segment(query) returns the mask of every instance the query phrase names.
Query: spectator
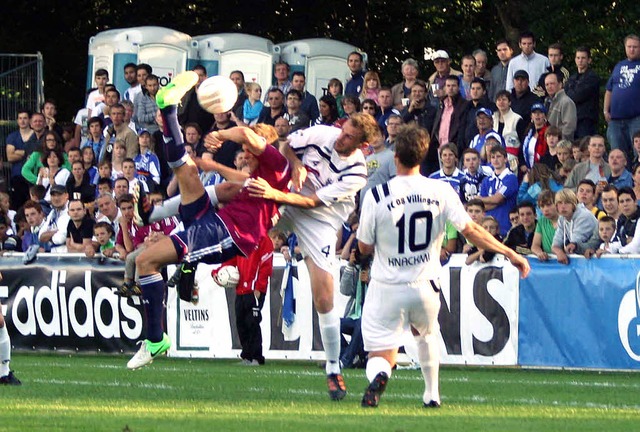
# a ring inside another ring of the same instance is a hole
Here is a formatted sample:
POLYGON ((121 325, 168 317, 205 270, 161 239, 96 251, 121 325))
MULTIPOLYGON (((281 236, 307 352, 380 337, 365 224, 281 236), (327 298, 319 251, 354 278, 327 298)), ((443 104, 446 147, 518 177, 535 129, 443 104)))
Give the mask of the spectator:
POLYGON ((488 58, 487 53, 481 49, 477 49, 472 52, 472 56, 474 57, 476 65, 474 72, 474 76, 482 79, 486 84, 486 88, 488 94, 491 86, 491 72, 487 68, 488 62, 488 58))
POLYGON ((474 149, 479 152, 484 148, 487 138, 493 138, 502 144, 504 144, 502 137, 492 128, 493 122, 492 118, 493 112, 487 108, 481 108, 476 111, 475 117, 478 133, 469 143, 468 147, 474 149))
MULTIPOLYGON (((468 148, 462 153, 463 163, 463 176, 460 182, 460 198, 463 203, 469 203, 476 198, 480 190, 480 186, 486 175, 480 168, 480 155, 478 151, 472 148, 468 148)), ((474 220, 476 223, 481 224, 481 220, 474 220)), ((482 205, 483 215, 485 209, 483 203, 482 205)))
POLYGON ((127 63, 123 68, 123 74, 125 81, 130 85, 124 92, 124 100, 133 101, 136 95, 140 90, 137 79, 136 72, 136 63, 127 63))
POLYGON ((634 185, 632 174, 626 169, 627 165, 627 161, 625 153, 618 149, 612 149, 608 156, 608 161, 611 171, 611 173, 607 181, 608 184, 612 184, 619 189, 623 187, 633 187, 634 185))
POLYGON ((475 77, 475 73, 476 61, 474 57, 470 55, 464 55, 461 60, 461 64, 462 74, 459 81, 460 85, 460 93, 465 99, 470 101, 471 99, 470 89, 471 83, 475 77))
MULTIPOLYGON (((331 126, 339 119, 337 100, 331 95, 325 95, 320 98, 319 103, 319 116, 317 120, 316 118, 315 124, 329 125, 331 126)), ((342 109, 340 104, 340 109, 342 109)))
POLYGON ((606 213, 598 208, 595 204, 596 200, 596 186, 591 180, 585 179, 579 182, 576 195, 578 199, 578 202, 584 205, 586 209, 590 211, 598 220, 606 215, 606 213))
POLYGON ((363 259, 360 255, 355 237, 357 222, 352 228, 352 234, 342 254, 343 258, 348 252, 348 263, 343 270, 340 280, 340 292, 344 295, 349 297, 343 317, 340 321, 341 339, 341 349, 340 362, 342 368, 350 368, 365 367, 367 354, 364 347, 361 331, 361 316, 367 288, 370 278, 370 259, 363 259), (351 335, 351 340, 347 344, 344 334, 351 335))
POLYGON ((361 108, 361 104, 359 99, 357 97, 349 95, 345 95, 342 100, 342 104, 344 116, 336 121, 335 126, 340 127, 349 119, 349 117, 355 113, 360 112, 361 108))
POLYGON ((529 85, 532 92, 538 82, 540 77, 547 69, 550 65, 549 58, 535 52, 534 49, 536 45, 535 37, 533 33, 529 31, 525 31, 520 34, 519 41, 519 46, 521 50, 520 54, 512 59, 509 64, 507 74, 506 90, 510 91, 513 87, 513 80, 517 71, 525 70, 530 80, 529 85))
POLYGON ((620 216, 621 212, 619 207, 618 198, 618 191, 616 187, 612 185, 607 185, 603 190, 601 196, 601 201, 603 209, 607 215, 613 218, 617 222, 620 216))
POLYGON ((395 140, 398 133, 399 127, 404 124, 402 117, 398 114, 391 114, 388 118, 386 122, 386 133, 385 146, 391 150, 395 152, 395 140))
MULTIPOLYGON (((482 263, 486 263, 492 261, 495 256, 494 252, 485 251, 484 249, 480 249, 474 246, 469 250, 468 255, 465 261, 465 265, 470 265, 474 262, 478 261, 482 263)), ((498 221, 493 216, 486 216, 482 221, 482 227, 498 240, 502 241, 500 233, 500 229, 498 221)))
POLYGON ((481 186, 480 195, 479 199, 483 201, 487 210, 487 215, 495 217, 500 226, 500 231, 501 235, 506 234, 510 227, 509 218, 509 210, 516 206, 516 201, 518 189, 518 182, 516 176, 506 167, 507 155, 506 150, 500 146, 494 146, 490 151, 491 164, 494 170, 493 174, 485 179, 481 186))
POLYGON ((493 101, 496 99, 498 92, 506 89, 507 74, 509 63, 513 55, 513 50, 509 41, 505 39, 502 39, 496 42, 496 53, 499 61, 500 62, 491 69, 491 85, 489 89, 489 99, 493 101))
POLYGON ((45 199, 46 201, 50 201, 51 187, 54 185, 60 185, 66 188, 66 183, 70 176, 70 171, 60 165, 63 160, 62 152, 55 150, 49 150, 42 155, 42 162, 44 166, 40 169, 37 180, 37 184, 44 186, 46 190, 45 199))
POLYGON ((464 173, 457 168, 458 154, 456 145, 450 143, 445 145, 440 148, 441 169, 431 174, 429 178, 440 180, 449 184, 455 190, 458 195, 460 194, 460 185, 464 177, 464 173))
MULTIPOLYGON (((110 143, 120 141, 125 144, 126 152, 126 157, 134 158, 138 153, 137 135, 124 121, 124 116, 125 108, 120 104, 116 104, 111 109, 110 115, 113 122, 113 124, 107 128, 106 135, 110 143)), ((103 154, 100 155, 100 161, 103 157, 110 158, 105 154, 109 152, 106 145, 102 150, 103 154)))
POLYGON ((120 140, 116 140, 116 141, 113 147, 113 156, 111 162, 111 177, 114 182, 118 178, 123 177, 123 163, 126 158, 127 151, 126 144, 120 140))
POLYGON ((94 237, 96 242, 98 246, 98 252, 103 256, 108 257, 112 257, 115 253, 115 246, 113 240, 113 228, 109 223, 105 222, 97 222, 94 227, 94 237))
POLYGON ((542 214, 538 219, 531 247, 531 252, 541 261, 548 261, 548 253, 553 253, 552 248, 553 241, 558 223, 559 215, 554 201, 555 197, 555 193, 549 190, 545 190, 538 195, 537 204, 542 214))
POLYGON ((332 96, 335 100, 338 111, 338 116, 337 114, 336 119, 342 117, 344 114, 342 110, 342 105, 341 101, 343 97, 343 86, 341 81, 337 78, 333 78, 329 80, 328 87, 328 93, 323 96, 332 96))
POLYGON ((545 137, 546 130, 548 126, 546 114, 547 110, 542 103, 536 103, 531 108, 531 122, 525 131, 525 136, 519 157, 520 173, 524 173, 536 163, 546 154, 548 149, 545 137))
MULTIPOLYGON (((446 96, 446 80, 451 76, 456 77, 459 85, 459 81, 458 77, 462 75, 462 72, 451 68, 451 63, 449 55, 445 50, 437 50, 432 57, 433 58, 434 66, 436 71, 428 78, 428 83, 431 87, 432 91, 430 94, 431 101, 434 106, 438 106, 439 100, 446 96)), ((394 98, 394 105, 396 104, 394 98)))
POLYGON ((548 190, 554 193, 562 189, 563 187, 560 176, 551 171, 547 166, 541 163, 537 163, 533 165, 532 169, 524 174, 523 180, 519 188, 517 202, 522 203, 527 202, 535 204, 539 196, 543 191, 548 190))
MULTIPOLYGON (((275 88, 279 90, 284 97, 292 87, 292 82, 289 80, 290 68, 289 64, 283 61, 280 61, 275 64, 274 71, 274 75, 276 82, 275 88)), ((273 89, 273 87, 269 91, 270 94, 273 89)), ((262 123, 259 120, 258 123, 262 123)))
POLYGON ((548 95, 544 103, 548 105, 548 118, 549 124, 556 126, 561 130, 563 139, 573 140, 577 122, 576 106, 572 99, 567 96, 564 91, 562 81, 557 73, 549 73, 545 78, 545 87, 548 95))
MULTIPOLYGON (((229 77, 235 84, 238 92, 236 101, 231 111, 237 119, 244 119, 243 112, 244 104, 248 98, 248 96, 244 73, 238 69, 230 73, 229 77)), ((207 74, 206 69, 203 73, 194 69, 202 79, 204 82, 207 74)), ((190 90, 185 96, 189 95, 189 92, 197 93, 198 83, 195 88, 190 90)), ((209 130, 211 123, 209 123, 209 127, 205 128, 201 130, 209 130)), ((179 119, 181 124, 186 124, 181 120, 179 114, 179 119)), ((211 115, 205 111, 210 119, 211 119, 211 115)), ((199 105, 196 98, 195 103, 199 105)))
POLYGON ((561 43, 554 43, 548 46, 548 57, 550 64, 546 71, 541 75, 537 83, 536 88, 532 91, 541 98, 544 98, 549 95, 545 85, 545 80, 548 75, 553 73, 557 75, 561 84, 562 84, 563 88, 569 78, 570 72, 562 65, 564 57, 563 49, 561 43))
POLYGON ((626 187, 618 190, 618 201, 621 213, 621 214, 617 222, 617 232, 623 247, 631 242, 634 237, 638 218, 640 218, 640 209, 637 203, 637 198, 632 188, 626 187))
POLYGON ((85 210, 85 207, 80 199, 70 199, 68 206, 69 222, 66 230, 67 234, 66 243, 67 252, 74 253, 84 253, 92 257, 93 247, 92 243, 93 229, 95 222, 85 210))
POLYGON ((79 200, 88 208, 93 208, 95 199, 95 186, 91 184, 88 173, 84 169, 84 165, 82 161, 73 162, 71 175, 68 179, 65 186, 68 193, 70 201, 79 200))
POLYGON ((600 79, 596 72, 591 69, 591 52, 589 48, 581 46, 576 48, 575 61, 577 72, 569 77, 564 87, 566 93, 574 102, 576 106, 577 120, 575 135, 576 139, 596 134, 598 121, 600 90, 600 79))
POLYGON ((262 87, 257 83, 252 82, 245 84, 245 86, 247 97, 243 104, 242 116, 242 120, 245 124, 250 125, 256 124, 264 105, 261 101, 262 95, 262 87))
POLYGON ((564 189, 556 193, 555 201, 559 216, 557 228, 553 239, 552 250, 557 257, 559 263, 564 264, 569 264, 568 254, 584 254, 587 249, 596 247, 600 243, 598 235, 598 224, 597 220, 589 210, 585 208, 583 204, 578 204, 578 200, 574 192, 569 189, 564 189))
POLYGON ((525 131, 527 124, 520 115, 514 112, 511 108, 511 94, 505 90, 501 90, 495 97, 495 101, 497 109, 493 112, 493 129, 503 137, 508 153, 517 156, 519 152, 520 147, 525 135, 525 131))
POLYGON ((93 117, 88 120, 88 136, 86 142, 82 146, 82 150, 86 147, 91 147, 95 155, 99 155, 103 154, 103 149, 105 146, 105 138, 103 134, 104 124, 103 120, 99 117, 93 117))
POLYGON ((378 93, 378 97, 379 113, 377 119, 379 125, 385 136, 387 136, 386 129, 386 123, 389 117, 393 114, 399 115, 401 112, 393 107, 393 101, 390 87, 381 87, 378 93))
POLYGON ((536 217, 536 211, 535 204, 530 202, 524 202, 517 205, 519 220, 519 224, 509 230, 503 243, 521 255, 527 255, 532 253, 532 246, 534 234, 537 226, 536 217))
MULTIPOLYGON (((599 238, 602 243, 600 245, 597 250, 591 249, 587 249, 585 252, 585 258, 591 258, 594 254, 598 259, 604 254, 610 253, 613 254, 619 253, 622 248, 621 244, 616 235, 616 223, 614 219, 608 216, 606 216, 599 220, 598 224, 599 238)), ((622 253, 630 253, 626 251, 622 253)))
POLYGON ((375 118, 377 117, 378 113, 378 107, 376 103, 373 99, 364 99, 362 102, 362 112, 370 115, 375 118))
MULTIPOLYGON (((214 120, 212 114, 202 108, 197 99, 197 90, 202 83, 207 79, 207 69, 203 66, 199 64, 193 67, 193 71, 198 75, 198 81, 195 86, 191 89, 183 96, 181 105, 178 109, 178 118, 181 125, 186 125, 190 123, 194 123, 198 125, 202 131, 208 131, 211 127, 214 120)), ((230 73, 230 79, 235 83, 238 90, 238 96, 235 104, 232 109, 237 115, 242 109, 243 103, 247 96, 244 90, 244 76, 241 71, 235 70, 230 73)), ((156 123, 161 128, 159 121, 157 115, 156 123)))
POLYGON ((379 104, 378 100, 378 96, 381 86, 380 78, 377 72, 373 71, 367 71, 364 77, 364 85, 359 95, 360 100, 363 101, 366 99, 372 99, 377 106, 379 104))
POLYGON ((393 105, 397 110, 402 110, 406 105, 403 101, 410 97, 411 89, 419 76, 419 69, 417 61, 411 58, 405 59, 402 64, 401 71, 403 77, 403 81, 394 85, 391 89, 393 105))
POLYGON ((394 160, 394 153, 390 149, 386 147, 384 141, 381 139, 370 144, 373 150, 372 153, 366 156, 367 175, 367 183, 359 193, 360 203, 361 204, 367 191, 376 185, 385 183, 396 175, 396 168, 394 160))
POLYGON ((63 146, 60 138, 55 132, 49 131, 44 134, 44 139, 41 148, 32 152, 22 168, 21 173, 24 179, 31 185, 36 184, 42 168, 45 167, 46 159, 46 155, 48 151, 53 150, 59 152, 62 166, 69 171, 71 167, 68 162, 67 155, 63 151, 63 146))
POLYGON ((607 137, 613 149, 621 149, 630 159, 632 154, 632 135, 640 129, 640 105, 638 101, 640 97, 640 79, 636 79, 640 68, 640 37, 634 34, 630 34, 625 38, 624 42, 627 59, 620 62, 615 66, 606 86, 606 90, 604 98, 604 114, 607 124, 607 137))
POLYGON ((52 210, 47 217, 43 226, 39 231, 39 235, 38 239, 40 243, 45 243, 45 251, 60 253, 67 252, 66 247, 67 229, 69 221, 68 208, 68 195, 64 186, 56 184, 52 186, 50 191, 52 210))
MULTIPOLYGON (((283 116, 285 112, 284 101, 284 93, 278 88, 272 88, 268 90, 267 98, 269 105, 264 107, 258 119, 258 123, 264 123, 270 125, 274 125, 276 119, 283 116)), ((216 123, 218 122, 218 118, 216 118, 216 123)))
MULTIPOLYGON (((318 103, 315 97, 305 89, 306 79, 305 74, 301 71, 297 71, 293 73, 291 89, 296 89, 302 94, 300 110, 305 113, 308 119, 316 119, 319 115, 318 103)), ((284 94, 288 95, 289 91, 284 94)))
POLYGON ((47 191, 42 185, 32 185, 29 190, 29 199, 38 203, 39 203, 46 218, 51 211, 51 206, 50 202, 46 201, 44 198, 47 191))
POLYGON ((560 141, 561 132, 557 127, 553 126, 548 126, 544 133, 544 139, 547 145, 547 152, 540 158, 540 162, 545 164, 547 167, 553 171, 557 171, 562 165, 559 159, 557 154, 558 150, 557 146, 560 141))
MULTIPOLYGON (((134 252, 135 248, 134 239, 139 228, 136 224, 133 223, 134 211, 134 197, 130 194, 126 194, 118 198, 117 203, 121 216, 119 219, 119 228, 115 243, 115 250, 118 254, 120 259, 124 261, 129 253, 134 252)), ((130 280, 132 274, 128 274, 130 280)))
MULTIPOLYGON (((137 188, 138 188, 148 194, 150 190, 145 177, 136 177, 136 165, 133 159, 128 158, 124 160, 122 165, 123 169, 123 176, 128 182, 128 193, 132 194, 136 193, 137 188)), ((152 187, 154 185, 153 180, 151 183, 152 187)), ((117 188, 116 191, 117 194, 117 188)))
POLYGON ((513 88, 511 91, 512 110, 526 120, 531 119, 531 107, 535 104, 543 101, 531 91, 529 84, 529 74, 523 70, 517 70, 513 77, 513 88))
POLYGON ((410 102, 402 111, 400 115, 405 123, 415 122, 420 126, 424 128, 428 131, 432 129, 436 112, 435 108, 427 102, 426 98, 427 92, 426 84, 422 80, 418 80, 412 85, 410 96, 410 102))
POLYGON ((589 160, 577 164, 568 177, 564 186, 569 189, 576 190, 578 183, 585 178, 590 180, 598 185, 597 193, 601 193, 605 183, 611 175, 611 169, 604 159, 605 147, 605 141, 603 137, 599 135, 594 135, 589 138, 588 150, 589 152, 589 160))
MULTIPOLYGON (((148 190, 152 191, 157 189, 160 185, 160 162, 158 158, 152 150, 152 138, 148 131, 143 130, 138 137, 140 152, 134 159, 135 169, 135 179, 136 179, 146 184, 148 190)), ((131 187, 132 180, 128 179, 131 187)))
MULTIPOLYGON (((351 74, 351 78, 346 82, 345 95, 359 96, 364 86, 363 55, 355 50, 348 55, 347 64, 351 74)), ((331 81, 329 84, 329 89, 331 92, 331 81)), ((336 95, 332 93, 333 96, 337 99, 336 95)), ((342 94, 342 87, 339 93, 342 94)))
MULTIPOLYGON (((310 123, 310 118, 307 113, 303 110, 301 105, 303 97, 303 93, 293 88, 287 93, 286 100, 287 110, 284 114, 283 117, 288 120, 292 132, 309 127, 310 123)), ((317 116, 312 118, 317 118, 319 115, 317 116)), ((296 79, 294 76, 294 82, 296 79)))
MULTIPOLYGON (((133 119, 136 125, 136 129, 146 129, 152 133, 159 129, 157 124, 155 121, 156 112, 158 109, 155 99, 155 97, 159 89, 159 78, 155 75, 151 74, 146 77, 144 89, 141 93, 135 96, 134 105, 134 114, 133 119)), ((126 124, 128 128, 128 122, 126 124)))
POLYGON ((104 193, 98 196, 97 202, 99 213, 96 217, 96 222, 107 222, 111 227, 112 239, 114 244, 117 237, 116 237, 119 232, 120 226, 119 221, 122 216, 121 212, 116 205, 116 201, 112 195, 104 193))
POLYGON ((21 240, 18 236, 11 234, 12 230, 11 226, 12 226, 11 222, 8 217, 4 213, 0 213, 0 255, 4 254, 7 251, 13 251, 20 252, 22 249, 21 240))
POLYGON ((6 154, 7 160, 11 165, 10 181, 12 202, 19 208, 27 199, 30 182, 25 179, 21 173, 24 162, 29 159, 32 153, 41 147, 39 139, 45 131, 44 128, 45 123, 44 116, 40 113, 37 114, 40 131, 39 133, 35 132, 30 126, 30 113, 24 109, 19 109, 17 115, 17 120, 18 130, 10 133, 6 138, 6 154))
POLYGON ((30 200, 27 200, 23 206, 25 218, 29 226, 29 230, 25 232, 22 242, 22 251, 25 252, 32 246, 36 247, 36 252, 46 252, 49 245, 45 243, 40 243, 39 234, 44 227, 46 220, 45 214, 43 212, 42 208, 38 202, 30 200))
MULTIPOLYGON (((289 123, 285 118, 281 117, 281 118, 277 119, 275 123, 275 128, 278 135, 278 148, 285 148, 279 146, 284 146, 288 141, 288 136, 291 131, 291 127, 289 123)), ((320 105, 321 117, 322 115, 322 107, 323 103, 321 99, 320 105)))
POLYGON ((88 111, 88 118, 98 114, 98 112, 92 114, 92 111, 102 102, 104 102, 105 92, 105 88, 109 80, 109 75, 107 70, 101 68, 97 69, 94 75, 94 81, 97 88, 89 93, 87 100, 86 107, 88 111))

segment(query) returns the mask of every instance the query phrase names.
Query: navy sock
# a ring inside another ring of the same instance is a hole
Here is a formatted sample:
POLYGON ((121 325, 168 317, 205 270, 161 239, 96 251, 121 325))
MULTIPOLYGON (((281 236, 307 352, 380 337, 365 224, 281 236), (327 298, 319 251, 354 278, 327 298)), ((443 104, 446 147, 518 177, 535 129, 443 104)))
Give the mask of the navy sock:
POLYGON ((160 109, 163 122, 164 150, 167 162, 170 167, 176 168, 184 164, 186 159, 186 154, 181 131, 177 116, 177 107, 173 105, 160 109))
POLYGON ((155 273, 150 275, 142 276, 139 279, 142 290, 143 303, 147 318, 147 339, 153 342, 158 342, 162 340, 163 336, 163 330, 162 323, 164 304, 163 305, 164 295, 164 281, 160 273, 155 273))

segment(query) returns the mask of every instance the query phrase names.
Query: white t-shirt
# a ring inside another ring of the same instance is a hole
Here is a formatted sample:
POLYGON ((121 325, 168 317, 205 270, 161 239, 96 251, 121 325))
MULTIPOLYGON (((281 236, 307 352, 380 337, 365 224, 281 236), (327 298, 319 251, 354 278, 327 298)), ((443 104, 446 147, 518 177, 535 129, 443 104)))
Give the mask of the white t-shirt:
POLYGON ((86 108, 92 113, 89 115, 93 116, 97 115, 100 111, 96 111, 96 107, 102 102, 104 102, 104 94, 100 94, 99 90, 97 89, 88 94, 87 101, 86 108))
POLYGON ((367 184, 367 170, 364 156, 359 148, 353 154, 347 157, 340 156, 334 149, 334 145, 341 132, 338 128, 322 125, 318 125, 303 130, 299 130, 289 136, 289 142, 290 146, 298 156, 307 170, 307 177, 300 193, 305 196, 311 196, 314 192, 325 205, 303 211, 309 216, 330 224, 337 230, 355 208, 355 195, 367 184))
POLYGON ((437 279, 441 268, 440 259, 440 252, 445 232, 445 222, 450 221, 458 231, 462 231, 470 220, 458 196, 450 185, 438 180, 425 178, 419 175, 395 177, 388 182, 377 186, 368 191, 363 201, 357 238, 367 244, 375 245, 375 252, 371 272, 372 278, 387 284, 401 284, 422 283, 428 280, 437 279))

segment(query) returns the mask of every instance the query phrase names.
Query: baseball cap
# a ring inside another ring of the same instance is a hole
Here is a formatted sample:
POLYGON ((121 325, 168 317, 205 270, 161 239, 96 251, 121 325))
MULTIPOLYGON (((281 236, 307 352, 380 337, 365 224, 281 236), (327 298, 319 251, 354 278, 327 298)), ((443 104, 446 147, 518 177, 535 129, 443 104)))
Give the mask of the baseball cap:
POLYGON ((144 128, 140 129, 140 130, 138 134, 138 136, 140 136, 146 133, 147 134, 151 135, 150 131, 144 128))
POLYGON ((529 80, 529 74, 524 70, 519 70, 515 72, 513 78, 515 79, 519 78, 523 78, 529 80))
POLYGON ((67 193, 67 191, 65 187, 61 185, 55 184, 55 185, 51 187, 50 192, 52 194, 60 194, 67 193))
POLYGON ((489 117, 492 117, 493 113, 490 109, 486 108, 479 108, 476 112, 476 117, 477 117, 481 114, 483 114, 489 117))
POLYGON ((450 58, 448 54, 445 50, 437 50, 434 54, 432 58, 434 59, 432 60, 441 59, 448 59, 450 58))
POLYGON ((485 141, 491 138, 494 139, 500 143, 504 146, 504 141, 501 135, 494 131, 490 131, 485 137, 485 141))
POLYGON ((546 114, 547 112, 547 110, 545 106, 541 103, 536 103, 531 106, 531 112, 540 111, 546 114))

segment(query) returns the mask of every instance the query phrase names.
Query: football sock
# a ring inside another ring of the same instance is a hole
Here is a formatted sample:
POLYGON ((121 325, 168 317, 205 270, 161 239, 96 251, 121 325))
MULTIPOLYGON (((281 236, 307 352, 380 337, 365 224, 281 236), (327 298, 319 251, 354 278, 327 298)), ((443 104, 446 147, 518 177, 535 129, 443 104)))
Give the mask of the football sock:
MULTIPOLYGON (((179 214, 179 208, 181 201, 181 197, 178 195, 163 201, 161 205, 155 205, 149 218, 149 222, 153 223, 169 217, 176 216, 179 214)), ((215 185, 211 185, 204 188, 209 196, 212 205, 217 205, 218 201, 215 189, 215 185)))
POLYGON ((415 336, 418 350, 418 356, 422 373, 425 383, 425 391, 423 397, 423 402, 428 404, 432 400, 440 403, 439 386, 439 346, 437 337, 437 333, 433 332, 431 334, 423 337, 419 336, 415 336))
POLYGON ((179 167, 185 164, 188 156, 186 153, 180 128, 177 117, 177 106, 171 105, 160 110, 163 122, 164 152, 168 165, 174 169, 179 167))
POLYGON ((385 372, 389 378, 392 374, 392 368, 388 361, 382 357, 369 357, 366 367, 366 375, 369 382, 373 382, 376 376, 381 372, 385 372))
POLYGON ((162 320, 164 307, 163 303, 164 297, 164 282, 160 273, 155 273, 150 275, 140 276, 140 284, 142 291, 143 304, 145 309, 147 321, 147 339, 151 342, 160 342, 163 338, 162 320))
POLYGON ((0 377, 8 375, 10 371, 9 365, 11 356, 11 344, 6 324, 0 328, 0 377))
POLYGON ((318 313, 320 333, 326 357, 326 374, 339 374, 340 372, 339 358, 340 352, 340 320, 333 310, 327 313, 318 313))

